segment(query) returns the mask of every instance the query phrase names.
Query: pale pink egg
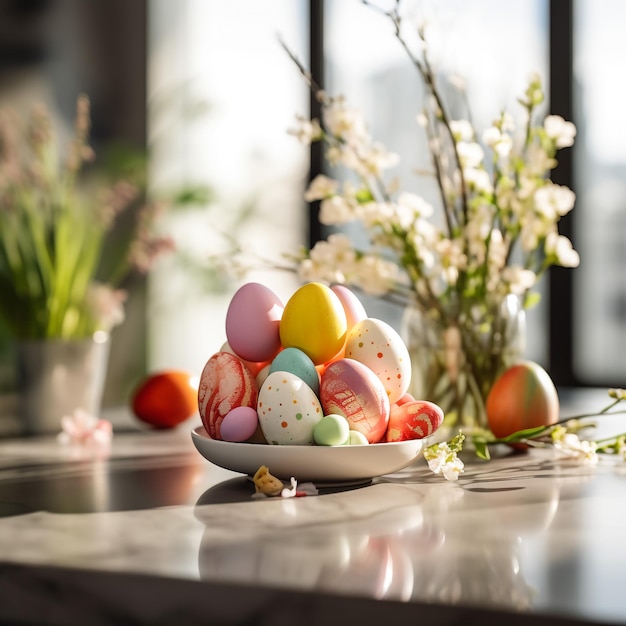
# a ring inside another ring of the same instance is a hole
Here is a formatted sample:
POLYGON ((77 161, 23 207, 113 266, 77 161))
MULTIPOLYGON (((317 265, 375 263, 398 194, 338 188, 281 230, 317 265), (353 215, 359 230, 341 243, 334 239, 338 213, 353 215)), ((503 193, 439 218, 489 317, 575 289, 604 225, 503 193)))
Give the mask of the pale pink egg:
POLYGON ((345 311, 347 321, 348 331, 358 322, 368 317, 363 305, 353 291, 343 285, 333 285, 331 288, 333 292, 337 295, 345 311))
POLYGON ((340 359, 326 366, 321 378, 320 397, 325 416, 332 413, 342 415, 348 420, 351 429, 362 433, 367 439, 369 443, 376 443, 383 438, 387 429, 390 408, 388 396, 383 385, 376 375, 366 366, 352 359, 340 359))
POLYGON ((221 423, 220 429, 221 439, 225 441, 234 442, 244 442, 251 438, 255 433, 259 425, 258 414, 252 407, 240 406, 233 409, 227 413, 221 423))

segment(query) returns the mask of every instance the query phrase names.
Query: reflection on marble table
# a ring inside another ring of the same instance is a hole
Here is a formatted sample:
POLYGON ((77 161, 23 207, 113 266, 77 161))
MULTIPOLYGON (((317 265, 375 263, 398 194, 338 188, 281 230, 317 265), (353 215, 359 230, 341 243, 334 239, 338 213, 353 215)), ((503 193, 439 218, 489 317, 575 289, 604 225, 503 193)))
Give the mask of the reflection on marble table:
POLYGON ((0 441, 0 506, 5 508, 0 523, 0 554, 3 561, 35 566, 49 565, 120 574, 136 573, 195 582, 263 587, 283 592, 303 591, 340 597, 356 597, 415 604, 496 608, 516 612, 625 623, 626 554, 614 547, 626 544, 623 497, 626 475, 623 464, 606 461, 594 467, 556 460, 546 451, 508 452, 488 463, 467 458, 466 471, 455 484, 431 473, 422 459, 399 472, 374 479, 370 485, 347 488, 322 488, 319 497, 252 499, 254 488, 249 478, 214 466, 196 452, 187 433, 139 433, 117 434, 110 455, 102 458, 72 458, 51 441, 0 441))

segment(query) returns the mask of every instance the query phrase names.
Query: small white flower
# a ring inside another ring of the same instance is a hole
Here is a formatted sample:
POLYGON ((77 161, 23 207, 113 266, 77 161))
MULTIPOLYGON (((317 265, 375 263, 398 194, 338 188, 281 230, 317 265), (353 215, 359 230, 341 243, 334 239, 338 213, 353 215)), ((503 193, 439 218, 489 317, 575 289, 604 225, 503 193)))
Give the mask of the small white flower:
POLYGON ((564 456, 588 464, 594 464, 598 462, 598 456, 596 450, 596 446, 595 442, 586 440, 580 440, 576 434, 572 433, 567 433, 554 441, 554 447, 564 456))
POLYGON ((375 255, 364 255, 358 262, 356 266, 356 273, 354 277, 355 284, 363 290, 367 294, 375 296, 381 296, 389 292, 399 279, 399 268, 395 262, 385 260, 375 255))
POLYGON ((355 209, 357 204, 350 199, 340 195, 336 195, 321 201, 320 208, 319 219, 322 224, 327 225, 336 225, 348 223, 356 219, 355 209))
POLYGON ((475 191, 481 193, 489 194, 493 192, 493 187, 491 179, 488 172, 483 167, 469 168, 470 167, 464 169, 464 176, 466 184, 475 191))
POLYGON ((340 233, 336 233, 329 236, 327 240, 317 242, 309 253, 309 258, 304 260, 298 268, 299 277, 305 281, 315 281, 333 283, 345 283, 351 275, 355 274, 356 262, 356 253, 349 237, 340 233))
POLYGON ((324 121, 330 133, 339 138, 349 143, 356 144, 360 143, 368 139, 365 122, 360 111, 355 108, 350 108, 345 105, 345 101, 340 97, 329 106, 324 109, 324 121))
POLYGON ((460 474, 464 472, 464 464, 458 457, 456 453, 452 451, 447 443, 444 442, 427 448, 424 453, 424 457, 428 464, 431 471, 436 474, 442 474, 447 481, 454 481, 458 480, 460 474))
POLYGON ((537 278, 535 273, 531 270, 518 266, 506 266, 502 272, 502 278, 509 286, 510 292, 514 294, 521 295, 534 286, 537 278))
POLYGON ((478 167, 482 164, 484 156, 484 152, 482 148, 478 143, 461 141, 457 143, 457 151, 463 168, 474 168, 478 167))
POLYGON ((568 238, 555 232, 550 232, 546 238, 545 245, 545 250, 546 254, 555 256, 560 266, 567 267, 577 267, 580 262, 579 254, 574 250, 571 242, 568 238))
POLYGON ((378 175, 382 171, 393 167, 399 163, 399 155, 396 153, 388 151, 382 143, 375 143, 371 146, 370 151, 361 156, 366 166, 367 172, 371 174, 378 175))
POLYGON ((331 197, 336 194, 339 186, 338 182, 322 174, 318 174, 311 182, 305 193, 304 197, 307 202, 311 202, 316 200, 320 200, 331 197))
POLYGON ((308 145, 315 141, 319 140, 323 135, 319 120, 315 119, 310 120, 299 117, 298 120, 298 128, 288 130, 288 133, 294 135, 303 145, 308 145))
POLYGON ((564 120, 564 118, 558 115, 548 115, 544 121, 544 127, 547 135, 555 141, 555 145, 557 149, 573 146, 576 134, 576 126, 571 122, 564 120))
POLYGON ((534 193, 534 199, 536 210, 548 219, 554 221, 559 217, 566 215, 573 207, 575 202, 575 193, 568 187, 551 183, 549 183, 538 188, 534 193))
POLYGON ((457 142, 461 141, 466 142, 471 142, 474 138, 474 130, 470 122, 462 119, 463 120, 450 120, 450 128, 454 137, 457 142))
POLYGON ((398 204, 411 210, 416 216, 425 217, 431 217, 433 214, 433 207, 420 196, 407 192, 399 194, 398 200, 398 204))
POLYGON ((496 152, 497 155, 501 157, 505 157, 509 155, 513 146, 512 139, 509 134, 502 132, 500 128, 494 126, 485 130, 483 134, 483 141, 496 152))

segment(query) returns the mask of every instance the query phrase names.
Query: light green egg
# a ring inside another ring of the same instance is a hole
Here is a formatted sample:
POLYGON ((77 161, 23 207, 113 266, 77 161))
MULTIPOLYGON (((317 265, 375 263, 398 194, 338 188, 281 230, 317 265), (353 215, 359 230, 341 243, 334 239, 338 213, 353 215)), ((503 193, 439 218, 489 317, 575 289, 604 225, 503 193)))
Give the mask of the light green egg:
POLYGON ((315 426, 313 432, 313 436, 316 444, 326 446, 336 446, 343 445, 350 435, 350 431, 348 422, 343 416, 336 414, 330 414, 323 417, 315 426))
POLYGON ((350 430, 348 436, 347 440, 345 441, 344 445, 352 445, 350 446, 359 445, 369 445, 369 442, 364 434, 358 431, 350 430))

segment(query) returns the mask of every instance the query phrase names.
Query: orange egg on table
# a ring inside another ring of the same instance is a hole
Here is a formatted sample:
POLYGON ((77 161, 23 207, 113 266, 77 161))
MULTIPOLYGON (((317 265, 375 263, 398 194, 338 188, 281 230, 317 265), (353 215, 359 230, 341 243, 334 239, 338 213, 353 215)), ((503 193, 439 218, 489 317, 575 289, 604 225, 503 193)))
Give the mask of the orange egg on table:
POLYGON ((557 391, 548 373, 537 363, 530 361, 523 361, 507 369, 495 382, 487 397, 486 410, 489 427, 497 438, 505 437, 519 430, 553 424, 558 421, 560 407, 557 391))
POLYGON ((197 377, 184 370, 164 370, 150 375, 141 381, 133 393, 131 399, 131 407, 134 414, 141 421, 155 428, 164 429, 172 428, 193 416, 197 410, 197 377))

